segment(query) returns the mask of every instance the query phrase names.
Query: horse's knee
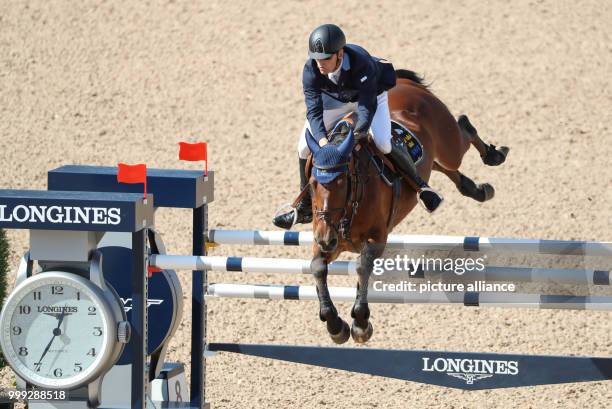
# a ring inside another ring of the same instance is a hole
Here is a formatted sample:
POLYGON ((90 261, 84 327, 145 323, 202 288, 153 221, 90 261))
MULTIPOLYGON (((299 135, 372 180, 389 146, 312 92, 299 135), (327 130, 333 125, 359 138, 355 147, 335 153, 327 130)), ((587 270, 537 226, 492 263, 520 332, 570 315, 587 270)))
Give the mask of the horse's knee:
POLYGON ((374 263, 365 265, 360 263, 356 267, 356 272, 359 279, 362 279, 367 278, 370 276, 373 269, 373 264, 374 263))
POLYGON ((357 273, 359 276, 366 275, 370 275, 373 269, 375 261, 378 258, 383 254, 385 245, 373 243, 368 245, 365 250, 360 255, 357 267, 357 273))
POLYGON ((324 259, 320 257, 315 257, 311 262, 311 272, 315 279, 316 280, 322 280, 326 279, 328 272, 328 266, 324 259))

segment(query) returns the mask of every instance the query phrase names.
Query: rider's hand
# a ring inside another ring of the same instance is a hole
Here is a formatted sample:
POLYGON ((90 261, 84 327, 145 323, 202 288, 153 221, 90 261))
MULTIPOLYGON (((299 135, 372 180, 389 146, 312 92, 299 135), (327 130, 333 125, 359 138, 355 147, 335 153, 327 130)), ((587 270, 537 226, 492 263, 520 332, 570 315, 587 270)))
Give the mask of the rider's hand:
POLYGON ((367 131, 365 132, 359 131, 361 132, 355 132, 354 135, 355 141, 359 142, 360 141, 367 141, 368 135, 367 131))
POLYGON ((319 142, 318 141, 320 147, 323 147, 324 146, 329 142, 327 138, 325 137, 324 137, 320 139, 319 142))
POLYGON ((358 129, 357 128, 357 124, 352 122, 350 122, 350 126, 353 131, 353 134, 356 142, 359 142, 364 140, 367 141, 368 134, 368 130, 358 129))

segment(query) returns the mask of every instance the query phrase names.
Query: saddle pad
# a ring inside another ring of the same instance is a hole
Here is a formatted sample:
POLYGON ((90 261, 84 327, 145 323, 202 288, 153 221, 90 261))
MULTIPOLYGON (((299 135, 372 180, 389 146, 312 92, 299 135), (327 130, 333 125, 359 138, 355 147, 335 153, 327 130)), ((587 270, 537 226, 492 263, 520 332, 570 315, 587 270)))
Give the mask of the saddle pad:
POLYGON ((423 148, 421 143, 413 132, 407 128, 396 122, 392 120, 391 123, 392 132, 392 136, 396 142, 400 142, 405 145, 415 164, 419 162, 423 155, 423 148))

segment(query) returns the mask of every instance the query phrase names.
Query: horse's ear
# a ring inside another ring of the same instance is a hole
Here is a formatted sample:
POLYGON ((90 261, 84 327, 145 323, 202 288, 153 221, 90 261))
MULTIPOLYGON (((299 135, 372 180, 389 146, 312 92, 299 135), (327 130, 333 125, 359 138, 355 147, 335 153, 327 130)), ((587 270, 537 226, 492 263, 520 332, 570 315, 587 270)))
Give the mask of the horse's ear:
POLYGON ((354 139, 353 130, 349 128, 349 132, 347 136, 338 147, 337 149, 342 156, 343 157, 348 157, 352 151, 354 146, 354 139))
POLYGON ((306 141, 309 148, 313 156, 320 150, 320 147, 316 140, 315 140, 313 136, 308 128, 306 128, 305 135, 306 141))

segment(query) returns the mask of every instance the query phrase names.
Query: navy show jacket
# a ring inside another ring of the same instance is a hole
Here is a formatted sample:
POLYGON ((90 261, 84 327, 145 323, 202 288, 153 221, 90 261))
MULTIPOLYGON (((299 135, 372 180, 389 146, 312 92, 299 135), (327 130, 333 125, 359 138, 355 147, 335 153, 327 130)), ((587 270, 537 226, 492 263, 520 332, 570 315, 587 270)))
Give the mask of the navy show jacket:
POLYGON ((344 48, 344 57, 337 85, 325 75, 321 74, 314 59, 309 58, 304 65, 303 74, 303 88, 308 119, 313 135, 317 141, 327 135, 323 120, 323 102, 322 93, 341 103, 358 102, 358 118, 355 128, 355 132, 364 132, 368 130, 376 111, 377 103, 377 95, 395 86, 396 80, 395 71, 391 63, 372 56, 364 49, 358 45, 346 44, 344 48))

